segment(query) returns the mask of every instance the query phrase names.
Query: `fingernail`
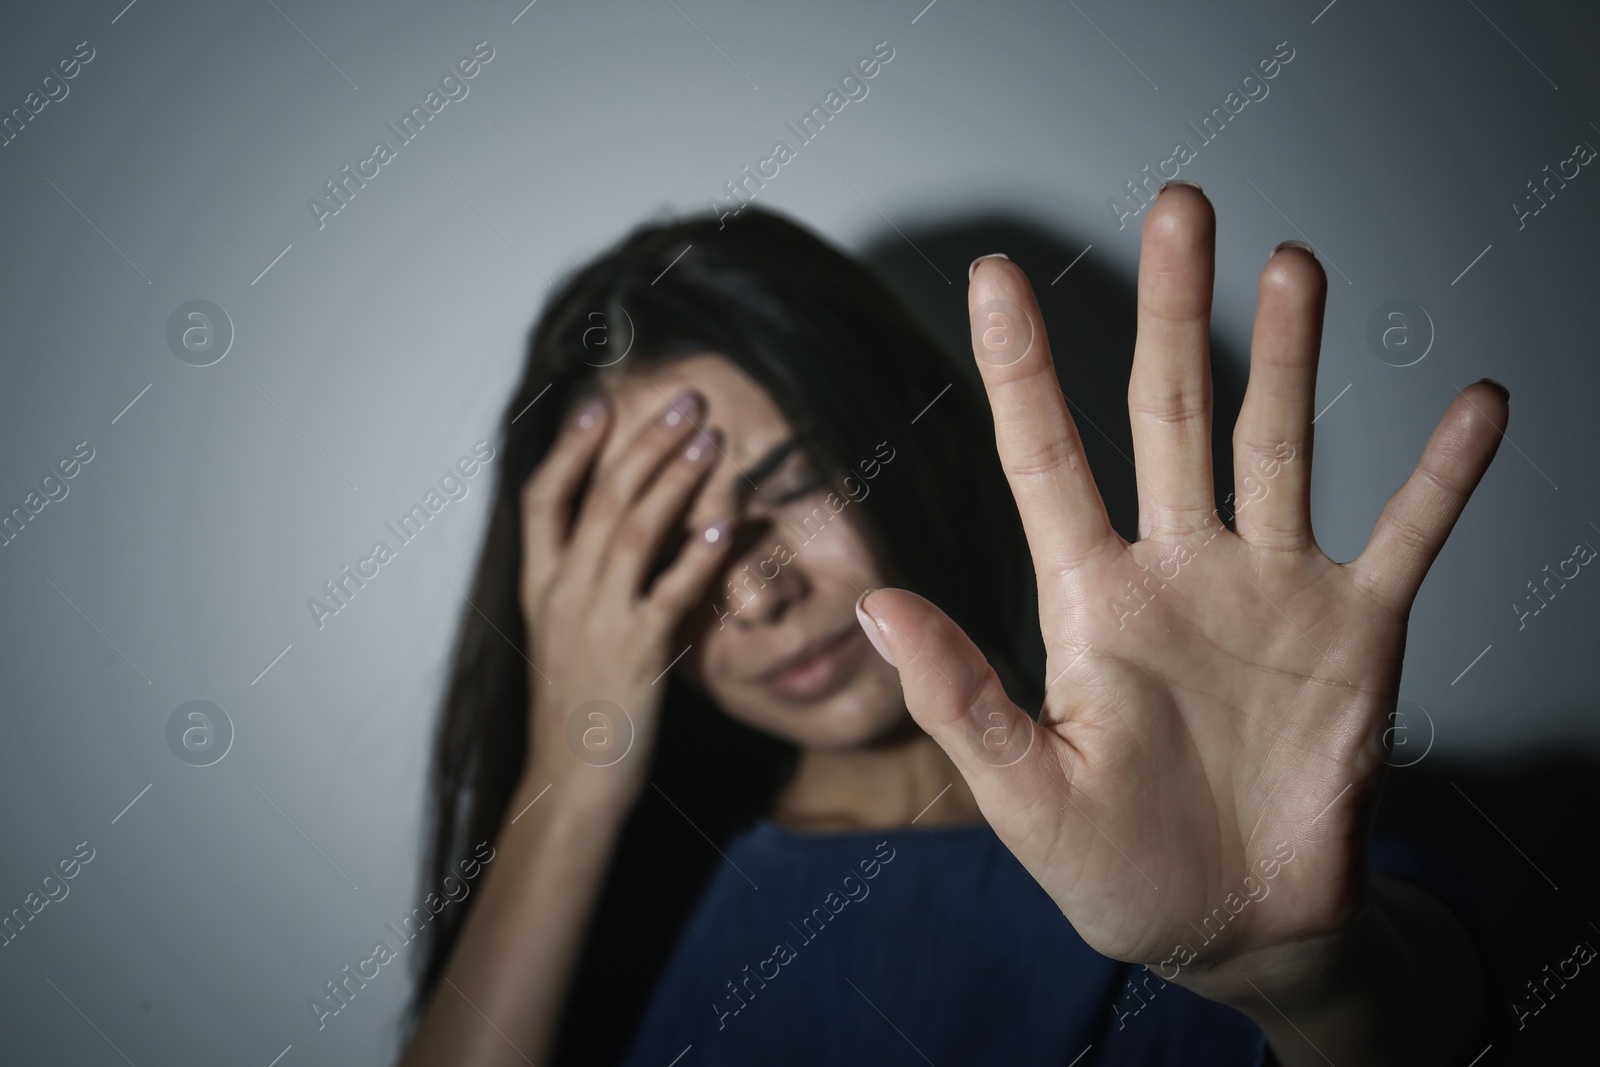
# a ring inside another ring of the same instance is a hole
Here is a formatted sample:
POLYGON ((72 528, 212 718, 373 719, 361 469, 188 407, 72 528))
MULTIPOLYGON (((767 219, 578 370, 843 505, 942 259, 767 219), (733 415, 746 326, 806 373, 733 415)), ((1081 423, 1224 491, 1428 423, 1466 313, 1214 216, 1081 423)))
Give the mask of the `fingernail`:
POLYGON ((1295 248, 1300 249, 1315 257, 1316 253, 1307 243, 1297 240, 1290 239, 1279 243, 1273 250, 1274 254, 1288 248, 1295 248))
POLYGON ((1190 187, 1203 194, 1201 186, 1194 182, 1180 179, 1171 179, 1163 182, 1156 194, 1157 198, 1170 186, 1185 186, 1190 187))
POLYGON ((684 459, 689 462, 696 462, 719 447, 721 438, 720 429, 712 428, 708 431, 703 431, 696 433, 683 453, 684 459))
POLYGON ((597 396, 591 396, 580 402, 572 417, 572 424, 575 429, 582 430, 588 430, 597 424, 605 409, 605 403, 603 399, 597 396))
POLYGON ((716 545, 722 543, 727 536, 730 529, 730 522, 725 518, 718 518, 707 525, 702 534, 703 541, 708 545, 716 545))
POLYGON ((699 410, 700 402, 698 394, 693 389, 686 389, 677 394, 669 403, 669 407, 662 417, 664 424, 668 426, 676 426, 686 419, 692 419, 699 410))
POLYGON ((863 603, 866 598, 875 589, 869 588, 859 596, 855 606, 855 610, 858 620, 870 642, 883 659, 891 666, 897 666, 887 647, 881 630, 871 616, 867 614, 863 607, 863 603))
POLYGON ((1507 387, 1501 383, 1489 377, 1479 378, 1479 382, 1490 386, 1500 393, 1503 400, 1509 401, 1509 391, 1507 387))
POLYGON ((1009 257, 1002 253, 993 253, 975 258, 969 266, 969 282, 971 281, 977 263, 984 259, 991 258, 999 258, 1009 260, 1009 257))

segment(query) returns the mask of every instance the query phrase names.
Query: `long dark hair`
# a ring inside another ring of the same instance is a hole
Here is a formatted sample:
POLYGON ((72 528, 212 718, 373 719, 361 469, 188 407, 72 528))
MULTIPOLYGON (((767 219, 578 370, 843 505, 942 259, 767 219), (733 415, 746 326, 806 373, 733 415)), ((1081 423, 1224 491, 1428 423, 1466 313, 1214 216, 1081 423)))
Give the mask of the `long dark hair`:
MULTIPOLYGON (((463 612, 435 742, 428 791, 429 836, 422 889, 433 891, 480 842, 494 842, 527 756, 528 638, 517 597, 521 560, 519 489, 544 458, 570 405, 602 376, 643 371, 692 353, 720 353, 764 387, 789 423, 804 454, 835 483, 887 443, 894 455, 852 512, 890 585, 914 590, 940 606, 982 649, 1019 705, 1036 712, 1043 687, 1029 667, 1040 651, 1031 567, 1017 512, 994 453, 992 420, 970 367, 941 346, 873 272, 790 220, 752 205, 733 218, 700 216, 644 223, 559 283, 531 334, 525 371, 501 418, 493 500, 483 547, 463 612)), ((796 762, 795 747, 735 723, 681 678, 668 681, 648 788, 624 827, 562 1018, 556 1060, 601 1063, 619 1058, 677 930, 718 859, 704 837, 719 844, 766 812, 796 762)), ((473 896, 440 912, 426 927, 407 1023, 414 1026, 439 982, 473 896)))

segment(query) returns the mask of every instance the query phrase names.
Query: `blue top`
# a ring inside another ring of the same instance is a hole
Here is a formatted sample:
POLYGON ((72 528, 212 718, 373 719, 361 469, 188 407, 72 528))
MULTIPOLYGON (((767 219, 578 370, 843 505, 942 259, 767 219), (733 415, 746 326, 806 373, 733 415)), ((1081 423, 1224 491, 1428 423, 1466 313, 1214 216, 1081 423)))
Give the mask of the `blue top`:
MULTIPOLYGON (((820 833, 794 831, 765 820, 734 838, 655 987, 624 1065, 630 1067, 857 1064, 912 1065, 1006 1064, 1010 1067, 1104 1067, 1131 1063, 1147 1067, 1261 1067, 1267 1044, 1260 1028, 1240 1012, 1163 981, 1154 970, 1109 959, 1092 950, 987 824, 820 833)), ((1368 848, 1372 872, 1404 877, 1433 891, 1462 916, 1483 951, 1485 940, 1474 888, 1457 868, 1397 838, 1373 834, 1368 848)), ((1249 891, 1259 899, 1272 885, 1264 879, 1249 891)))

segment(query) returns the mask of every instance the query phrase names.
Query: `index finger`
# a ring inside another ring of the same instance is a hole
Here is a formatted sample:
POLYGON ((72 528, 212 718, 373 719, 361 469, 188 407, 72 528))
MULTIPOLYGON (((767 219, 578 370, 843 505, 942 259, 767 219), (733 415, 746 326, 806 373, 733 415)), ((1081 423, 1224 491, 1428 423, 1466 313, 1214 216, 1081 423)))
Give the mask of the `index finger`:
POLYGON ((524 575, 530 593, 542 589, 560 565, 561 551, 565 544, 576 492, 605 439, 609 407, 602 395, 597 394, 580 401, 568 415, 550 450, 523 484, 520 497, 524 575))
POLYGON ((968 298, 973 347, 993 415, 999 457, 1019 511, 1037 571, 1067 569, 1121 540, 1111 524, 1060 387, 1036 298, 1022 269, 1004 257, 984 257, 974 261, 968 298))

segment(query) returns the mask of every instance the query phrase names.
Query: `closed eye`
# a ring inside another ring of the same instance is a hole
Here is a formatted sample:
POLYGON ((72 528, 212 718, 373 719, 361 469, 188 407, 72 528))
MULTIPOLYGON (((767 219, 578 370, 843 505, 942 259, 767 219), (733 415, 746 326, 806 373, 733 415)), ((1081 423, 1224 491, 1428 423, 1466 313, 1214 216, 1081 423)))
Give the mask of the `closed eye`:
POLYGON ((806 480, 796 487, 776 497, 772 501, 773 506, 781 506, 798 500, 816 491, 822 487, 821 479, 812 478, 806 480))

